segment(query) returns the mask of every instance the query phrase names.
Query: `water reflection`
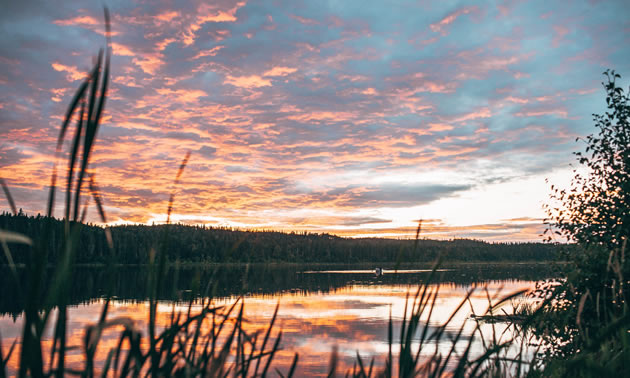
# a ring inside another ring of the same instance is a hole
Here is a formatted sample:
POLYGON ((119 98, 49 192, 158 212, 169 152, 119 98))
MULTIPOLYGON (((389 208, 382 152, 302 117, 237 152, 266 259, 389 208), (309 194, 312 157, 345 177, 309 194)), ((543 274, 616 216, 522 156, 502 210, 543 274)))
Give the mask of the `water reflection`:
MULTIPOLYGON (((421 269, 403 274, 387 274, 377 277, 369 270, 339 273, 344 269, 319 267, 323 272, 316 273, 298 266, 234 266, 208 269, 188 269, 170 270, 166 281, 173 284, 159 294, 162 301, 159 310, 158 324, 163 325, 169 323, 171 311, 186 311, 186 306, 180 301, 190 297, 202 295, 206 288, 213 287, 217 305, 231 303, 243 295, 248 328, 252 330, 264 328, 271 319, 276 303, 280 303, 277 326, 283 330, 282 342, 283 350, 276 357, 274 366, 286 373, 295 352, 301 353, 297 376, 325 375, 332 347, 338 347, 340 371, 351 368, 356 358, 357 351, 368 361, 374 356, 376 366, 382 365, 388 349, 387 330, 391 313, 395 336, 399 334, 407 293, 416 291, 418 284, 427 281, 428 273, 421 269)), ((135 268, 120 268, 107 271, 92 268, 77 270, 71 301, 74 305, 69 311, 69 344, 81 345, 85 327, 97 321, 103 304, 103 296, 107 294, 115 296, 109 317, 125 316, 134 320, 140 329, 145 329, 149 306, 146 302, 146 270, 135 268)), ((446 320, 471 288, 477 287, 470 298, 470 304, 477 314, 486 310, 487 297, 533 287, 536 281, 549 278, 553 273, 538 266, 518 266, 471 266, 446 269, 438 274, 435 285, 440 284, 440 293, 431 319, 424 319, 423 327, 436 327, 446 320)), ((4 351, 19 336, 21 322, 21 300, 4 294, 10 293, 8 275, 2 275, 0 309, 5 315, 0 318, 0 328, 4 351)), ((448 331, 454 334, 463 323, 466 328, 461 341, 466 342, 471 336, 475 324, 469 318, 470 310, 456 314, 448 331)), ((103 357, 116 341, 113 333, 105 336, 105 341, 99 348, 103 357)), ((473 349, 480 352, 482 341, 474 338, 473 349)), ((493 331, 501 335, 506 325, 497 324, 493 331)), ((17 352, 9 363, 10 369, 16 369, 17 352)), ((80 356, 78 352, 69 364, 80 364, 80 356)), ((484 332, 492 332, 493 325, 487 325, 484 332)), ((437 348, 451 348, 446 345, 433 345, 437 348)))
MULTIPOLYGON (((231 266, 170 268, 164 280, 167 284, 158 294, 158 299, 170 301, 188 300, 192 296, 233 297, 243 295, 274 295, 278 293, 293 292, 303 295, 314 292, 328 292, 354 284, 379 285, 416 285, 427 281, 430 274, 430 267, 402 267, 397 275, 392 273, 394 267, 383 267, 386 274, 376 277, 373 269, 355 269, 357 267, 280 265, 235 265, 231 266)), ((147 298, 147 278, 148 270, 144 267, 85 267, 75 269, 73 280, 76 284, 71 285, 69 304, 77 304, 86 303, 109 295, 121 300, 142 301, 147 298)), ((537 281, 550 277, 554 274, 548 264, 513 264, 507 265, 475 264, 450 267, 446 267, 433 277, 433 282, 460 285, 472 285, 487 282, 513 280, 537 281)), ((23 299, 16 296, 16 284, 6 268, 0 268, 0 314, 18 315, 22 311, 23 299)), ((23 271, 20 271, 24 287, 26 280, 23 271)), ((50 274, 46 279, 50 283, 50 274)))

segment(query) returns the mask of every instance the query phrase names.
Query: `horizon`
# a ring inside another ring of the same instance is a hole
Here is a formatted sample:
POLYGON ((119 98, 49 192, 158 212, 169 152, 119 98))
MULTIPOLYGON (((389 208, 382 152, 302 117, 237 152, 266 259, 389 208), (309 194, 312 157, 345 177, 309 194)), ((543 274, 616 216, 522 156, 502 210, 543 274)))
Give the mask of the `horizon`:
MULTIPOLYGON (((489 242, 539 242, 544 229, 542 204, 548 202, 551 184, 567 188, 576 162, 572 152, 584 148, 574 140, 595 132, 591 115, 606 110, 601 71, 610 68, 620 73, 625 88, 630 77, 630 52, 622 48, 630 42, 629 6, 621 1, 601 2, 577 1, 572 5, 511 1, 461 6, 459 2, 419 4, 403 1, 394 5, 358 2, 316 4, 305 2, 238 2, 188 3, 157 6, 116 1, 108 4, 112 18, 112 66, 110 91, 90 167, 96 176, 110 224, 164 222, 170 193, 180 160, 191 150, 191 156, 177 189, 171 221, 210 226, 333 234, 345 237, 414 238, 420 218, 424 239, 470 239, 489 242)), ((102 9, 78 2, 9 3, 0 18, 3 31, 0 43, 0 127, 3 137, 0 152, 1 177, 7 182, 19 207, 30 213, 44 212, 56 138, 64 112, 98 48, 105 45, 102 9)), ((95 210, 90 208, 91 222, 97 221, 95 210)), ((3 196, 0 208, 9 209, 3 196)))
MULTIPOLYGON (((491 244, 514 244, 535 243, 549 245, 559 244, 568 245, 575 244, 571 242, 557 242, 551 243, 540 240, 526 241, 498 241, 478 239, 462 237, 440 238, 429 238, 421 234, 416 238, 396 236, 389 237, 377 236, 346 236, 321 232, 316 232, 305 230, 297 230, 255 229, 241 228, 228 226, 201 224, 173 223, 155 223, 151 224, 141 223, 125 223, 117 224, 97 222, 85 222, 84 225, 103 228, 112 227, 137 226, 149 227, 167 226, 199 227, 208 230, 221 230, 233 232, 268 233, 281 233, 286 235, 327 236, 333 236, 346 239, 377 239, 390 240, 413 241, 436 241, 441 242, 464 241, 479 242, 491 244)), ((35 218, 39 217, 46 218, 46 216, 39 213, 35 215, 26 213, 20 208, 18 214, 15 214, 10 211, 2 211, 0 215, 19 216, 23 216, 31 218, 35 218)), ((63 222, 66 218, 58 217, 51 217, 58 221, 63 222)))

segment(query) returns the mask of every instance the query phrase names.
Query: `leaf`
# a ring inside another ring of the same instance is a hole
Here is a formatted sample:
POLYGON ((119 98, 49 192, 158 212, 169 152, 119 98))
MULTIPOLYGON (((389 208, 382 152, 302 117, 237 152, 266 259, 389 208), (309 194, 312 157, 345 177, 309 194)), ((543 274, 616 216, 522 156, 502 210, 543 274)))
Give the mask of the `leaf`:
POLYGON ((28 237, 22 234, 10 231, 4 230, 0 230, 0 239, 2 242, 9 243, 21 244, 26 245, 33 246, 33 241, 28 237))
POLYGON ((18 213, 15 203, 11 194, 8 187, 5 182, 1 177, 0 179, 0 185, 2 186, 5 196, 14 215, 17 215, 18 213))

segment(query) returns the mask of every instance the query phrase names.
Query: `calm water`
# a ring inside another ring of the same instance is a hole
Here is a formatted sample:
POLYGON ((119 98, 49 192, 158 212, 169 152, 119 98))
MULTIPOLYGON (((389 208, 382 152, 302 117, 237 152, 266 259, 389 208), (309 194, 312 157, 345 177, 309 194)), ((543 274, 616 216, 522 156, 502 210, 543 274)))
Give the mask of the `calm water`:
MULTIPOLYGON (((186 311, 188 299, 212 295, 217 304, 229 304, 243 296, 248 330, 262 329, 269 323, 276 305, 280 303, 277 327, 283 331, 282 348, 273 365, 283 372, 287 371, 294 353, 299 351, 298 375, 325 375, 333 346, 338 348, 340 371, 351 368, 358 350, 365 362, 375 357, 375 365, 382 365, 388 350, 387 331, 391 311, 395 336, 401 324, 407 293, 414 293, 420 284, 426 282, 429 274, 426 267, 407 267, 397 272, 385 269, 385 275, 376 278, 372 269, 351 267, 301 266, 233 266, 216 268, 170 270, 166 278, 168 288, 160 293, 159 324, 167 324, 173 311, 186 311)), ((146 270, 139 268, 82 268, 76 272, 71 299, 69 334, 70 344, 82 345, 85 327, 98 321, 106 294, 114 297, 108 317, 126 316, 132 319, 140 329, 146 329, 148 306, 146 299, 146 270)), ((475 313, 484 313, 488 304, 487 294, 494 297, 534 287, 536 281, 552 278, 553 272, 544 265, 479 265, 448 267, 442 270, 432 285, 440 285, 440 292, 432 318, 424 321, 422 327, 436 327, 448 318, 470 289, 475 288, 470 300, 475 313)), ((21 298, 15 298, 15 287, 6 273, 0 279, 0 330, 4 352, 21 333, 21 298)), ((464 323, 463 344, 473 337, 473 350, 478 354, 482 349, 482 340, 477 334, 472 335, 476 323, 470 319, 470 304, 450 322, 449 332, 455 334, 464 323)), ((488 335, 501 335, 506 328, 504 324, 486 324, 481 331, 488 335)), ((118 341, 112 331, 99 346, 102 357, 118 341)), ((67 363, 80 364, 81 357, 78 351, 67 363)), ((17 352, 8 364, 12 370, 17 362, 17 352)), ((449 350, 451 343, 441 343, 437 348, 449 350)), ((502 337, 512 337, 509 329, 502 337)), ((436 350, 430 347, 427 354, 436 350)))

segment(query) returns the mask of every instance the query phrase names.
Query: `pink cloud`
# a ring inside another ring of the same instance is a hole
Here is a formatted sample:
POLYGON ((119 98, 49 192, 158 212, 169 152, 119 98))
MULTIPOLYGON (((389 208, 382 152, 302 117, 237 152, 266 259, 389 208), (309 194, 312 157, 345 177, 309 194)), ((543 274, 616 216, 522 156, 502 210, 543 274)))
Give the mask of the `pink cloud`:
POLYGON ((162 51, 165 50, 167 46, 174 42, 176 42, 176 39, 174 38, 166 38, 161 41, 159 41, 156 45, 156 47, 158 51, 162 51))
POLYGON ((208 50, 205 50, 201 51, 194 56, 191 60, 195 60, 200 58, 203 57, 212 56, 216 56, 220 50, 224 48, 226 46, 220 45, 212 48, 208 50))
POLYGON ((51 98, 52 101, 57 102, 61 102, 65 93, 68 89, 69 88, 59 88, 57 89, 51 89, 51 92, 53 96, 51 98))
POLYGON ((161 22, 169 22, 179 16, 179 12, 175 11, 166 11, 162 13, 155 16, 155 19, 161 22))
POLYGON ((543 116, 554 115, 561 118, 568 118, 568 112, 563 109, 549 109, 545 110, 530 110, 518 112, 513 115, 519 117, 538 117, 543 116))
MULTIPOLYGON (((71 18, 52 21, 55 25, 64 26, 78 26, 92 31, 93 32, 103 35, 105 35, 104 21, 102 19, 94 17, 87 15, 81 15, 71 18)), ((121 34, 117 31, 111 31, 109 36, 115 36, 121 34)))
POLYGON ((219 22, 234 22, 237 20, 236 13, 240 8, 246 5, 245 1, 236 3, 236 4, 230 8, 224 9, 218 9, 217 5, 211 5, 207 3, 202 3, 198 8, 196 13, 197 15, 194 20, 183 34, 182 42, 187 46, 188 46, 194 43, 197 33, 205 23, 212 22, 218 23, 219 22))
POLYGON ((375 89, 371 87, 366 89, 360 92, 363 94, 366 95, 376 95, 377 93, 375 89))
POLYGON ((132 51, 130 47, 114 42, 111 43, 112 50, 114 55, 125 56, 135 56, 134 52, 132 51))
POLYGON ((530 77, 530 74, 517 71, 516 70, 513 74, 514 78, 518 80, 519 79, 526 78, 530 77))
POLYGON ((552 47, 557 48, 560 44, 564 37, 565 36, 569 33, 569 29, 563 26, 559 25, 554 25, 553 28, 554 32, 554 36, 552 42, 552 47))
POLYGON ((453 129, 454 127, 451 125, 443 123, 429 123, 429 131, 433 132, 448 131, 453 129))
POLYGON ((257 88, 272 85, 270 79, 265 79, 260 76, 256 75, 242 76, 235 76, 227 75, 224 83, 243 88, 257 88))
POLYGON ((142 87, 136 82, 136 78, 132 76, 128 75, 124 75, 120 76, 117 76, 113 77, 112 81, 118 84, 124 85, 130 87, 142 87))
POLYGON ((192 102, 195 102, 201 97, 207 96, 207 93, 201 90, 194 90, 183 89, 173 90, 166 88, 155 89, 159 94, 163 96, 167 96, 177 102, 188 104, 192 102))
POLYGON ((489 72, 500 70, 512 73, 515 78, 526 77, 529 75, 527 74, 515 71, 511 67, 521 62, 532 58, 535 54, 533 51, 525 54, 509 55, 495 55, 489 52, 493 50, 492 43, 487 47, 483 47, 472 50, 461 51, 456 56, 456 60, 452 63, 460 67, 460 72, 457 76, 458 79, 463 80, 474 78, 481 78, 486 77, 489 72))
POLYGON ((294 120, 302 122, 310 122, 314 121, 319 122, 331 121, 336 122, 343 121, 347 121, 354 118, 356 116, 350 112, 317 111, 312 112, 288 116, 287 119, 294 120))
POLYGON ((315 20, 299 16, 291 14, 290 17, 305 25, 317 25, 320 23, 316 21, 315 20))
POLYGON ((470 113, 468 113, 458 117, 456 117, 451 121, 456 123, 483 118, 489 118, 493 115, 489 108, 485 107, 481 109, 470 113))
POLYGON ((427 81, 420 86, 415 89, 419 92, 442 93, 450 93, 454 91, 455 87, 455 83, 449 83, 445 84, 427 81))
POLYGON ((51 65, 54 70, 60 72, 66 72, 66 79, 71 82, 84 79, 87 75, 87 73, 79 71, 77 67, 73 66, 68 66, 54 61, 51 65))
POLYGON ((86 26, 84 25, 96 26, 102 24, 102 21, 95 18, 91 16, 84 15, 82 16, 77 16, 69 19, 61 20, 54 20, 54 24, 58 25, 67 26, 73 26, 77 25, 86 26))
POLYGON ((477 7, 470 7, 466 8, 459 9, 451 13, 438 22, 430 25, 430 29, 434 32, 438 32, 445 36, 448 32, 444 29, 456 20, 459 16, 470 13, 477 10, 477 7))
POLYGON ((526 104, 530 102, 530 100, 525 98, 521 98, 512 96, 510 96, 505 99, 505 100, 511 102, 521 104, 526 104))
POLYGON ((163 59, 163 55, 160 53, 148 53, 139 57, 133 58, 132 62, 139 67, 147 74, 154 75, 164 63, 163 59))
POLYGON ((286 76, 293 73, 297 71, 297 69, 296 68, 277 66, 269 70, 264 73, 263 76, 272 76, 270 77, 279 76, 286 76))

